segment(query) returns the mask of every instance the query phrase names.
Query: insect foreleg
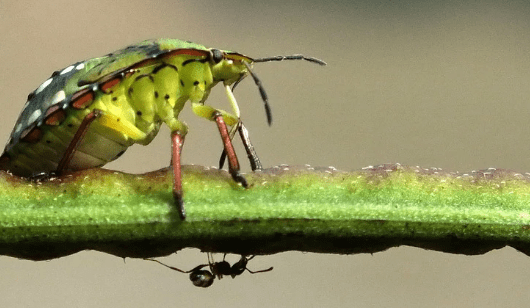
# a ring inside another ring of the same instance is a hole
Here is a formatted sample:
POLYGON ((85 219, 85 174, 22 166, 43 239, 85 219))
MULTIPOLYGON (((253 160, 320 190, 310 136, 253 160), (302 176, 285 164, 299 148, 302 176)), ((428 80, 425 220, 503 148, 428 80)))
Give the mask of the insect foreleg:
MULTIPOLYGON (((249 160, 251 167, 252 171, 260 170, 263 168, 258 156, 253 146, 249 137, 248 131, 241 120, 240 120, 236 126, 234 126, 230 133, 230 138, 233 139, 233 131, 235 134, 234 127, 238 131, 241 138, 249 160)), ((219 162, 219 169, 223 168, 226 157, 227 152, 223 150, 219 162)))
POLYGON ((240 166, 233 146, 225 122, 224 122, 222 114, 218 112, 214 113, 214 118, 218 126, 225 149, 227 153, 229 165, 229 170, 234 180, 239 183, 244 187, 247 188, 248 184, 246 180, 240 173, 240 166))
POLYGON ((239 119, 240 117, 240 111, 237 102, 229 85, 225 85, 225 91, 227 95, 229 101, 235 116, 239 119))
POLYGON ((250 140, 248 131, 244 125, 241 121, 239 123, 238 130, 246 151, 247 153, 248 159, 249 159, 252 171, 259 170, 263 169, 262 165, 256 152, 250 140))
POLYGON ((233 126, 239 121, 238 117, 231 114, 223 110, 216 109, 210 106, 199 103, 192 103, 192 111, 197 115, 201 117, 205 118, 209 120, 214 120, 215 113, 222 116, 224 121, 227 125, 233 126))

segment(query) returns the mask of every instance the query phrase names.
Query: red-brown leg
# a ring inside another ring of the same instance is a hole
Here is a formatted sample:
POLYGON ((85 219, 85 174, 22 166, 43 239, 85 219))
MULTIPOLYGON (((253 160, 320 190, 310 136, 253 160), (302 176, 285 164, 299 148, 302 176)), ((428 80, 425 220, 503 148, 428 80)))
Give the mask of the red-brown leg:
MULTIPOLYGON (((238 131, 241 138, 247 154, 250 164, 252 171, 261 170, 263 169, 262 165, 252 144, 250 140, 248 131, 241 120, 238 124, 238 131)), ((219 169, 223 168, 227 153, 223 148, 223 150, 219 162, 219 169)))
POLYGON ((229 171, 231 174, 233 179, 247 189, 248 185, 246 180, 240 173, 240 166, 234 149, 230 138, 226 124, 223 119, 221 113, 214 114, 214 118, 218 126, 228 158, 229 166, 229 171))
POLYGON ((81 123, 79 127, 72 140, 65 151, 59 163, 56 171, 55 171, 58 175, 68 168, 68 166, 74 155, 77 149, 81 143, 92 122, 96 119, 102 115, 102 110, 95 109, 87 115, 85 117, 81 123))
POLYGON ((180 217, 183 220, 185 220, 186 216, 183 200, 182 182, 181 169, 181 153, 184 141, 184 137, 178 132, 174 132, 171 136, 172 140, 172 155, 173 177, 173 195, 176 207, 180 217))

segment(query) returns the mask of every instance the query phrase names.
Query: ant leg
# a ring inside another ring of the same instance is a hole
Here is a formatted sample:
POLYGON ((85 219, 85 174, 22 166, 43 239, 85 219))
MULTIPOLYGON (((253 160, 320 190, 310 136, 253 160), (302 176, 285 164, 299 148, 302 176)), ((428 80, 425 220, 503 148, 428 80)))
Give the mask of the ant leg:
MULTIPOLYGON (((252 271, 245 267, 245 271, 246 270, 250 273, 252 274, 265 272, 272 271, 273 269, 273 267, 271 267, 267 269, 255 271, 252 271)), ((256 256, 254 255, 252 256, 248 258, 247 258, 244 256, 242 256, 243 259, 244 257, 246 262, 247 262, 254 258, 256 256)))
POLYGON ((254 271, 252 271, 247 268, 245 268, 249 273, 253 274, 265 272, 272 271, 273 269, 273 267, 270 267, 270 268, 262 270, 254 271))
POLYGON ((143 260, 152 261, 158 263, 166 267, 179 272, 184 273, 190 273, 201 269, 208 265, 209 264, 203 264, 196 267, 188 271, 184 271, 175 267, 170 266, 163 263, 157 260, 148 258, 146 258, 143 260))

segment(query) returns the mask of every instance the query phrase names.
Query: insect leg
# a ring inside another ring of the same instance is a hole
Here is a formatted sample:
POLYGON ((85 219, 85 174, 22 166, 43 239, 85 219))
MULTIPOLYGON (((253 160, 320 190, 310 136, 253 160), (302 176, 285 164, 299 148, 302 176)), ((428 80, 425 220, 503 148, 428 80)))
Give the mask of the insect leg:
MULTIPOLYGON (((248 131, 244 125, 242 121, 239 121, 237 125, 237 130, 241 138, 247 154, 251 167, 252 171, 260 170, 263 168, 259 158, 250 140, 248 131)), ((227 151, 223 150, 219 162, 219 169, 223 168, 226 157, 226 152, 227 151)), ((230 137, 233 138, 233 136, 230 137)))
POLYGON ((273 269, 273 267, 270 267, 270 268, 262 270, 254 271, 252 271, 247 268, 246 269, 249 273, 253 274, 265 272, 272 271, 273 269))
MULTIPOLYGON (((239 120, 231 129, 229 134, 230 138, 230 140, 233 140, 235 133, 241 123, 242 123, 240 119, 239 120)), ((226 151, 223 146, 223 150, 222 153, 220 157, 219 164, 219 169, 222 169, 224 165, 224 163, 226 159, 226 151)))
MULTIPOLYGON (((265 272, 272 271, 273 269, 273 267, 271 267, 267 269, 255 271, 252 271, 250 270, 245 266, 245 270, 252 274, 265 272)), ((255 257, 255 255, 252 256, 248 258, 247 258, 244 256, 242 256, 242 260, 244 257, 245 261, 245 264, 249 261, 255 257)))
POLYGON ((263 169, 262 165, 252 144, 250 140, 248 131, 242 122, 240 120, 240 126, 239 124, 238 130, 246 151, 247 153, 248 159, 249 159, 252 171, 259 170, 263 169))
MULTIPOLYGON (((235 84, 231 89, 229 85, 225 85, 225 90, 228 99, 235 115, 237 116, 238 120, 237 124, 233 126, 232 130, 230 132, 230 139, 232 140, 234 136, 236 131, 239 131, 243 143, 249 159, 252 170, 254 171, 257 169, 262 169, 262 167, 258 157, 250 141, 247 130, 244 126, 240 118, 240 111, 236 100, 233 94, 233 88, 235 88, 235 84)), ((219 165, 219 169, 222 169, 226 158, 226 150, 223 150, 220 158, 219 165)), ((238 82, 242 80, 244 78, 240 78, 238 82)))
POLYGON ((148 258, 144 258, 144 260, 151 261, 155 262, 164 266, 170 269, 181 272, 182 273, 189 273, 198 271, 207 266, 209 265, 207 264, 203 264, 199 265, 192 269, 187 271, 182 270, 178 268, 171 266, 168 265, 162 262, 155 259, 148 258))
POLYGON ((97 119, 99 124, 108 128, 125 134, 130 138, 134 140, 141 140, 145 138, 146 134, 127 121, 120 121, 120 118, 114 115, 110 114, 98 109, 93 109, 90 113, 85 116, 70 143, 64 153, 55 172, 56 174, 60 174, 64 171, 68 169, 70 163, 74 156, 76 151, 81 144, 93 121, 97 119))
POLYGON ((184 137, 177 131, 171 134, 172 142, 172 155, 173 177, 173 195, 176 207, 180 217, 184 221, 186 217, 186 213, 184 207, 182 186, 181 169, 181 153, 184 141, 184 137))
POLYGON ((223 119, 222 114, 218 112, 214 112, 214 119, 218 126, 225 149, 227 153, 229 165, 229 170, 233 178, 236 182, 241 183, 244 188, 248 187, 248 184, 245 178, 239 173, 240 167, 235 151, 230 138, 226 124, 223 119))
POLYGON ((82 121, 79 127, 72 140, 65 151, 58 165, 56 172, 57 174, 61 174, 65 170, 66 170, 77 149, 81 143, 92 122, 102 115, 102 110, 95 109, 87 115, 85 117, 82 121))

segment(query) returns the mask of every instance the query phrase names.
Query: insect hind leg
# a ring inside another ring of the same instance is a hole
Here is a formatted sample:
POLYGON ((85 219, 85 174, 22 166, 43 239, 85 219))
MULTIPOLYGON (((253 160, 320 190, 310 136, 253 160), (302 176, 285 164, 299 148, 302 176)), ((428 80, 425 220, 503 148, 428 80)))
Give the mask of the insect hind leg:
POLYGON ((68 167, 76 151, 90 127, 93 121, 102 116, 103 112, 99 109, 95 109, 84 117, 79 127, 70 143, 64 153, 61 159, 55 172, 55 174, 59 175, 65 171, 68 167))
POLYGON ((184 136, 178 131, 171 134, 172 144, 172 156, 173 178, 173 195, 176 208, 181 219, 185 221, 186 215, 184 206, 182 185, 181 164, 181 154, 184 141, 184 136))

